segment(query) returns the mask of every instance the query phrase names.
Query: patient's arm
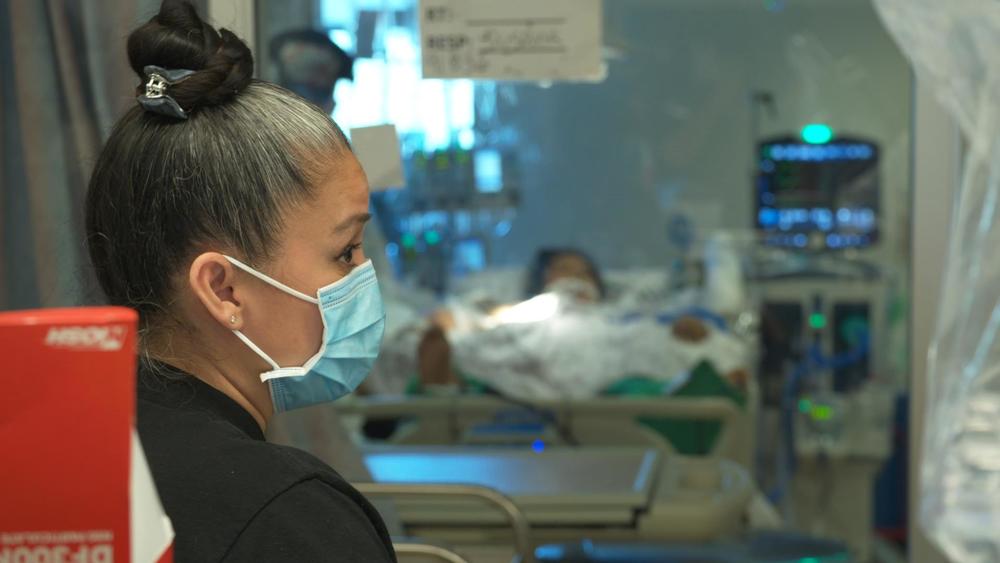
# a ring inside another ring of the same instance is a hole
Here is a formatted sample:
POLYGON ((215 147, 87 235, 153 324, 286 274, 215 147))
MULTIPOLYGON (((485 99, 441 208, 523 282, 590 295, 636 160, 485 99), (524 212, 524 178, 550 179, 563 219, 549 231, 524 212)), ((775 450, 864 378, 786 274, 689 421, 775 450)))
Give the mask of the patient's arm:
POLYGON ((452 365, 451 348, 443 329, 437 326, 432 326, 424 334, 418 346, 418 370, 421 383, 424 387, 433 386, 459 386, 461 381, 452 365))

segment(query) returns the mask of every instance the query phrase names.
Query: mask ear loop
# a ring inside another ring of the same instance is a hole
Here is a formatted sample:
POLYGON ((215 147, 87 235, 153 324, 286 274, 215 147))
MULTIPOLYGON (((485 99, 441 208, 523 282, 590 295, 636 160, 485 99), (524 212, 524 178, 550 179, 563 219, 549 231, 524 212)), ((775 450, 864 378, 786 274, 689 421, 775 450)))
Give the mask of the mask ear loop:
POLYGON ((240 331, 235 330, 231 331, 246 345, 274 368, 270 371, 260 374, 261 381, 266 382, 272 379, 284 377, 300 376, 305 375, 306 371, 303 367, 292 367, 282 368, 267 354, 240 331))
POLYGON ((314 304, 319 304, 319 300, 315 297, 311 297, 272 278, 229 256, 224 256, 228 261, 240 269, 266 283, 298 298, 314 304))
POLYGON ((280 370, 281 368, 274 360, 239 330, 231 330, 240 340, 269 364, 275 370, 280 370))
MULTIPOLYGON (((270 356, 239 330, 231 331, 248 347, 269 364, 273 370, 259 374, 262 382, 281 377, 300 376, 305 374, 305 370, 301 367, 282 368, 270 356)), ((238 268, 262 281, 298 298, 313 304, 319 304, 319 299, 309 296, 259 272, 243 263, 229 256, 224 256, 228 261, 238 268)))

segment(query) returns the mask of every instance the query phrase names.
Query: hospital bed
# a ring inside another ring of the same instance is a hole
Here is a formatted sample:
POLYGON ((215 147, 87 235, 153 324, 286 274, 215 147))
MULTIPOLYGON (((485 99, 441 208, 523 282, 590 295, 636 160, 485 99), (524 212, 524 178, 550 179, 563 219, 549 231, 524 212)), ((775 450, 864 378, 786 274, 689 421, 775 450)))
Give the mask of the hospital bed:
MULTIPOLYGON (((576 540, 615 541, 653 540, 703 542, 737 535, 741 530, 743 512, 754 489, 748 474, 736 464, 725 460, 686 459, 650 449, 593 447, 558 448, 537 452, 526 448, 377 446, 363 450, 364 459, 376 484, 431 486, 441 483, 472 485, 500 492, 520 509, 530 526, 532 541, 537 544, 576 540)), ((500 545, 511 542, 509 523, 495 510, 485 509, 482 504, 453 498, 399 498, 395 502, 397 512, 410 533, 459 545, 500 545)))
MULTIPOLYGON (((340 411, 379 416, 398 416, 401 405, 383 399, 316 407, 280 415, 268 430, 270 440, 308 450, 333 466, 374 500, 392 530, 479 553, 513 545, 523 557, 538 545, 581 540, 630 542, 637 541, 704 542, 737 535, 743 530, 743 515, 755 488, 747 471, 732 461, 714 458, 690 459, 675 455, 655 433, 634 423, 636 414, 665 412, 664 401, 637 399, 598 400, 579 411, 575 405, 546 405, 574 432, 587 440, 571 447, 553 439, 544 443, 483 440, 476 446, 383 444, 356 447, 338 422, 340 411), (508 499, 516 511, 505 507, 497 499, 508 499), (468 500, 471 493, 479 502, 468 500)), ((510 403, 485 397, 470 399, 417 398, 427 415, 425 423, 411 432, 408 439, 462 436, 462 428, 474 428, 477 421, 489 420, 490 409, 510 408, 510 403)), ((672 415, 737 421, 739 409, 722 399, 692 399, 673 406, 672 415)), ((719 448, 730 451, 733 433, 723 430, 719 448)))
MULTIPOLYGON (((270 440, 306 449, 330 464, 375 502, 401 549, 401 561, 416 561, 409 556, 435 554, 435 558, 418 561, 468 561, 472 563, 506 563, 511 560, 566 561, 645 561, 768 562, 794 560, 816 555, 815 561, 848 561, 842 544, 787 535, 748 534, 743 518, 754 487, 747 471, 731 461, 712 457, 691 460, 643 442, 643 432, 636 432, 626 446, 622 428, 647 400, 620 400, 634 403, 634 412, 620 413, 622 405, 603 405, 610 422, 603 439, 624 438, 611 446, 586 445, 570 447, 550 443, 541 448, 508 442, 506 446, 413 446, 388 444, 357 446, 340 423, 339 412, 369 409, 371 413, 393 414, 390 401, 368 401, 369 405, 349 404, 323 405, 279 415, 268 428, 270 440), (826 552, 834 558, 818 557, 826 552)), ((715 399, 691 399, 684 408, 673 404, 671 414, 740 421, 739 411, 729 402, 715 399)), ((475 420, 475 413, 449 408, 440 432, 456 436, 464 417, 475 420)), ((716 452, 727 450, 731 434, 724 433, 716 452)))
POLYGON ((726 399, 713 397, 695 398, 669 397, 641 398, 611 397, 576 400, 513 401, 495 396, 401 397, 358 398, 337 403, 338 413, 345 418, 354 415, 366 419, 396 419, 402 421, 400 428, 389 440, 395 445, 522 445, 545 447, 551 445, 574 446, 631 446, 652 448, 670 454, 675 450, 667 438, 639 422, 640 419, 663 419, 693 421, 716 421, 721 423, 721 429, 707 457, 728 459, 745 468, 752 468, 755 448, 756 394, 752 386, 745 410, 726 399))

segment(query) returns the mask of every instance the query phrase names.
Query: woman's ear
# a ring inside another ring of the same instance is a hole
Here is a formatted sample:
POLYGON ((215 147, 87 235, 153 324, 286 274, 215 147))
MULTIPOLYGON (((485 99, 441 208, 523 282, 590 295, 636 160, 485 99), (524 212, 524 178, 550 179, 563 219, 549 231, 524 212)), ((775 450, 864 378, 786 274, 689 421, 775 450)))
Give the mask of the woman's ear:
POLYGON ((234 288, 236 281, 236 269, 222 254, 215 252, 206 252, 196 257, 192 263, 189 272, 189 284, 193 293, 213 318, 222 325, 231 330, 238 330, 243 326, 242 305, 236 298, 236 292, 234 288))

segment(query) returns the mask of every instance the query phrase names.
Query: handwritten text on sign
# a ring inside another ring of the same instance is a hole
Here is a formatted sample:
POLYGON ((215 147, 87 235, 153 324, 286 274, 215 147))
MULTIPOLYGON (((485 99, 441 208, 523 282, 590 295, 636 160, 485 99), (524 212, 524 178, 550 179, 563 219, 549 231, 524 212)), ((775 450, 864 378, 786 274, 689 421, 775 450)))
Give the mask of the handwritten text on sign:
POLYGON ((423 70, 424 78, 480 78, 484 79, 548 81, 561 80, 600 80, 603 76, 601 56, 602 34, 602 0, 422 0, 420 5, 423 70))

